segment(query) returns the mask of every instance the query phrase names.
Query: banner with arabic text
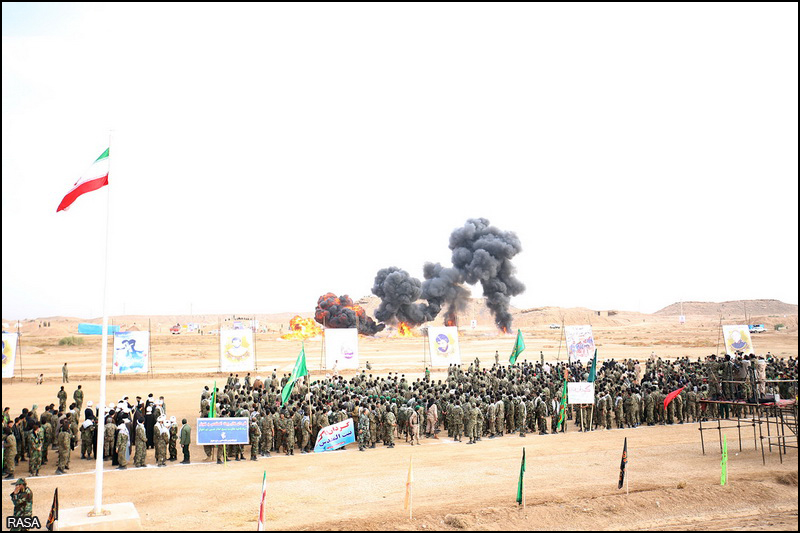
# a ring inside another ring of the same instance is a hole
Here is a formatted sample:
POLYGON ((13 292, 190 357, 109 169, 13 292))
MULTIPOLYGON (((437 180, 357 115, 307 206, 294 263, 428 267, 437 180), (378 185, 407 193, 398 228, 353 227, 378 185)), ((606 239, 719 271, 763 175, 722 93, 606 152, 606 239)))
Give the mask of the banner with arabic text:
POLYGON ((314 452, 321 452, 335 450, 347 444, 355 442, 355 434, 353 420, 351 417, 341 422, 327 426, 321 429, 318 435, 314 450, 314 452))

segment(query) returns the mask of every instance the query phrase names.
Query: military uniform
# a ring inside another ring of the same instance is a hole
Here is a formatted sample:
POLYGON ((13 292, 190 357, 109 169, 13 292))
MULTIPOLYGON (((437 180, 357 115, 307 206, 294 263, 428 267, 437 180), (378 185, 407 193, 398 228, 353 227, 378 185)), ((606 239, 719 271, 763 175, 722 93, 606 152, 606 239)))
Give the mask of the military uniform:
MULTIPOLYGON (((14 518, 26 518, 32 516, 33 500, 32 492, 23 479, 20 479, 12 485, 21 485, 24 487, 18 492, 12 493, 11 496, 14 507, 14 518)), ((12 528, 11 531, 22 530, 22 528, 12 528)))
POLYGON ((169 430, 169 460, 173 461, 177 460, 177 450, 178 430, 176 424, 171 424, 169 430))
POLYGON ((128 451, 129 437, 127 432, 120 430, 117 435, 116 448, 118 459, 119 465, 119 469, 124 469, 127 467, 128 457, 128 451))
POLYGON ((251 460, 257 460, 260 446, 261 432, 257 419, 253 419, 250 424, 249 435, 251 447, 251 460))
POLYGON ((369 425, 369 418, 367 414, 362 412, 359 418, 358 425, 359 430, 358 433, 358 439, 359 451, 364 451, 369 445, 370 438, 369 425))
POLYGON ((66 407, 67 393, 62 389, 57 393, 57 397, 59 401, 59 411, 62 412, 66 411, 66 407))
POLYGON ((64 471, 68 469, 70 450, 70 433, 62 428, 58 435, 58 467, 56 473, 64 473, 64 471))
POLYGON ((155 441, 155 457, 157 466, 166 466, 165 462, 166 460, 167 449, 169 438, 169 432, 161 430, 157 424, 156 428, 155 441))
POLYGON ((29 466, 29 471, 31 475, 38 476, 39 469, 41 465, 42 457, 42 450, 44 438, 44 431, 39 427, 37 430, 31 432, 30 440, 31 444, 31 448, 29 466))
POLYGON ((5 471, 7 478, 13 478, 15 470, 15 459, 17 452, 16 439, 13 432, 9 432, 4 438, 3 443, 3 454, 5 471))
POLYGON ((146 459, 147 437, 145 428, 143 424, 137 424, 135 432, 135 444, 134 467, 144 467, 146 459))

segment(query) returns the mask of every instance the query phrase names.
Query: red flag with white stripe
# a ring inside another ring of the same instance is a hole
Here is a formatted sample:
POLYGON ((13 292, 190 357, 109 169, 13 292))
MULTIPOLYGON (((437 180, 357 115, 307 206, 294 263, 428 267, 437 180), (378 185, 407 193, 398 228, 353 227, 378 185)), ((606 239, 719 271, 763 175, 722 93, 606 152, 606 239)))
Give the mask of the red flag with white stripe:
POLYGON ((92 165, 80 178, 62 200, 57 209, 57 212, 68 209, 77 198, 84 194, 101 188, 108 185, 109 163, 109 149, 106 149, 95 161, 92 165))
POLYGON ((265 531, 266 513, 266 472, 265 470, 262 485, 262 490, 258 523, 257 531, 265 531))

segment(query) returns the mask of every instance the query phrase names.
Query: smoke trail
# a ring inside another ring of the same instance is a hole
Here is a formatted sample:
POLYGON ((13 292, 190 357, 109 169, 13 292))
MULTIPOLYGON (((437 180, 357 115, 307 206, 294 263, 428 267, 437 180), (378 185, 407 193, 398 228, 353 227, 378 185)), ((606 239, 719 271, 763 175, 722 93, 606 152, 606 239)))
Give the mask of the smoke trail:
POLYGON ((385 328, 385 324, 378 324, 367 315, 362 307, 355 304, 347 294, 339 297, 332 293, 327 293, 319 297, 315 313, 315 320, 319 323, 331 328, 358 328, 359 334, 368 335, 374 335, 385 328))

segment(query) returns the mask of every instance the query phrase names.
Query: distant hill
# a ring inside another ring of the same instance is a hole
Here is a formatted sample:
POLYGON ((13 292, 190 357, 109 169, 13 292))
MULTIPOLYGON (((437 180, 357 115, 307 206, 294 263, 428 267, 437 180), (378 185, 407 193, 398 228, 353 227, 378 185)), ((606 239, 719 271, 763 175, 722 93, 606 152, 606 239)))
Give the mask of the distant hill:
POLYGON ((664 316, 680 316, 682 304, 683 314, 687 316, 696 316, 700 315, 711 316, 717 316, 722 315, 723 320, 727 320, 740 318, 744 321, 745 313, 750 317, 762 317, 792 315, 798 315, 798 305, 785 303, 775 299, 760 299, 756 300, 741 300, 721 302, 701 302, 687 301, 674 303, 653 314, 664 316))

